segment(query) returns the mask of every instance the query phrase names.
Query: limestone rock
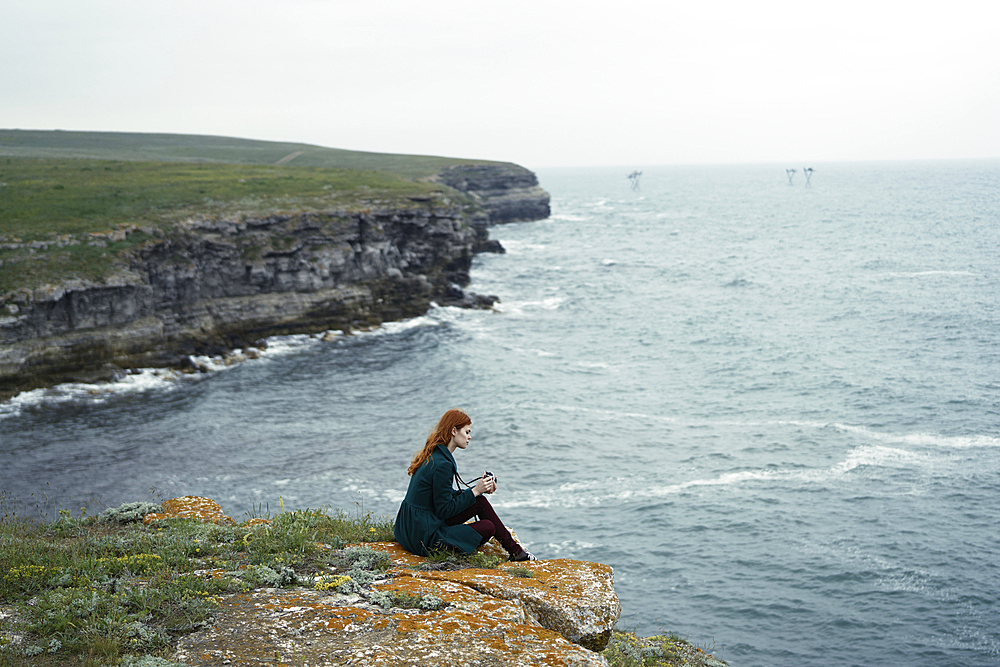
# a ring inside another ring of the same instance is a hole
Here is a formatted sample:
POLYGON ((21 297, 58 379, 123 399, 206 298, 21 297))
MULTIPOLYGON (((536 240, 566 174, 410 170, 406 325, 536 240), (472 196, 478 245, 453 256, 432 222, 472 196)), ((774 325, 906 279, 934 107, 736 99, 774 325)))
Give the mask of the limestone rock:
MULTIPOLYGON (((428 560, 405 551, 398 543, 367 543, 367 547, 389 553, 394 565, 362 595, 346 595, 311 589, 263 589, 222 597, 212 627, 180 638, 173 659, 190 665, 263 664, 354 665, 526 666, 543 664, 558 667, 606 667, 606 661, 598 652, 606 646, 621 612, 613 586, 613 570, 606 565, 565 559, 501 564, 495 569, 424 570, 428 560), (384 608, 378 604, 396 604, 400 600, 425 600, 432 596, 434 609, 384 608)), ((164 501, 162 513, 146 515, 146 523, 170 517, 191 517, 207 521, 230 522, 217 503, 207 498, 190 496, 164 501)), ((498 555, 504 552, 491 542, 483 550, 498 555)))
POLYGON ((620 604, 613 588, 612 568, 602 564, 562 559, 499 565, 497 570, 467 570, 431 572, 408 570, 396 570, 398 577, 407 576, 435 581, 460 583, 491 597, 507 600, 517 600, 523 604, 532 619, 544 627, 557 632, 569 640, 596 651, 602 650, 610 638, 612 630, 620 615, 620 604), (531 577, 516 576, 508 572, 512 567, 529 572, 531 577))
POLYGON ((444 170, 437 176, 437 180, 469 194, 481 205, 488 215, 488 224, 492 225, 505 223, 546 219, 550 214, 550 195, 539 186, 536 175, 523 167, 509 164, 480 164, 458 165, 444 170))
POLYGON ((503 667, 510 666, 596 667, 608 665, 600 655, 572 643, 550 630, 452 607, 436 612, 397 609, 382 611, 345 605, 340 598, 311 590, 286 591, 265 589, 224 599, 213 628, 180 638, 173 660, 192 665, 274 665, 401 665, 455 667, 470 665, 503 667))

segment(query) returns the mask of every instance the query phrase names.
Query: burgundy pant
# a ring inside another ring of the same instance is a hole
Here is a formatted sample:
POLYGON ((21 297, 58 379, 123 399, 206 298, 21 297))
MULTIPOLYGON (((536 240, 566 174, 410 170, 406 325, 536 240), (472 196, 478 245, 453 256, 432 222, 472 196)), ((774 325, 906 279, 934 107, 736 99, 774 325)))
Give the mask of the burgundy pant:
POLYGON ((486 543, 492 537, 496 537, 502 547, 512 555, 516 555, 523 550, 511 536, 484 495, 478 495, 475 503, 467 509, 447 519, 446 524, 451 526, 463 523, 474 516, 478 516, 480 520, 469 525, 482 536, 481 545, 486 543))

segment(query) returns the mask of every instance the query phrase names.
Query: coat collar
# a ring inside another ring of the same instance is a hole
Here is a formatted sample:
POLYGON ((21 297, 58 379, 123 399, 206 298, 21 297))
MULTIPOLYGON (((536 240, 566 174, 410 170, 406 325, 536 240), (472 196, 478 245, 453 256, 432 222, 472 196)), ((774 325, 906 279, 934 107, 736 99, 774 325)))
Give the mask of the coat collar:
POLYGON ((452 453, 448 448, 447 445, 442 444, 436 446, 436 451, 441 453, 451 464, 457 467, 457 465, 452 453))

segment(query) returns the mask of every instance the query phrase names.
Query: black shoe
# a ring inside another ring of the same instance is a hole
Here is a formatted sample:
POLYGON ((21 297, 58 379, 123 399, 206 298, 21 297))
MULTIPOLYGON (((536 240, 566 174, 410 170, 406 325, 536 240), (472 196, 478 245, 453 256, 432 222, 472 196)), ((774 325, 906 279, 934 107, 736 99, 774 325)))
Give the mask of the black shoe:
POLYGON ((518 554, 510 556, 509 561, 513 562, 532 561, 537 561, 536 557, 528 551, 522 549, 518 554))

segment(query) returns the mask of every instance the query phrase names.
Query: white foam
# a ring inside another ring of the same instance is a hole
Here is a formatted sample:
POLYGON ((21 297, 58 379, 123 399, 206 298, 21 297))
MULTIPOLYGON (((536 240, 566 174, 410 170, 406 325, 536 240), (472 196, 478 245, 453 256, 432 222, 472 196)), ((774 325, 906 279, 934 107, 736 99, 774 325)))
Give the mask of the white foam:
POLYGON ((868 445, 855 448, 849 452, 846 459, 831 468, 831 472, 838 474, 851 471, 859 467, 866 466, 901 468, 911 468, 918 464, 923 464, 929 462, 931 457, 927 454, 913 452, 903 449, 874 445, 868 445))
POLYGON ((515 240, 498 239, 508 255, 519 255, 529 251, 539 251, 548 249, 548 245, 515 240))
POLYGON ((546 553, 558 556, 564 553, 571 557, 579 554, 583 551, 592 549, 597 546, 593 543, 577 540, 568 540, 558 543, 548 543, 546 546, 546 553))
POLYGON ((924 271, 902 272, 885 272, 878 275, 880 275, 892 278, 915 278, 945 276, 952 277, 975 277, 977 274, 968 271, 960 270, 926 270, 924 271))
MULTIPOLYGON (((443 323, 441 318, 428 315, 424 315, 397 322, 386 322, 376 328, 367 331, 359 332, 354 335, 361 336, 390 336, 414 329, 425 327, 434 327, 439 326, 443 323)), ((440 307, 435 303, 431 303, 435 310, 447 310, 440 307)))
POLYGON ((125 375, 120 381, 108 383, 65 383, 52 387, 23 392, 0 404, 0 419, 19 415, 24 409, 46 404, 80 403, 91 404, 100 404, 114 397, 153 390, 169 390, 177 387, 179 381, 193 379, 197 375, 186 375, 170 369, 141 369, 125 375))
POLYGON ((607 363, 601 362, 577 362, 576 365, 580 367, 586 368, 601 369, 607 369, 611 366, 607 363))
POLYGON ((524 348, 513 346, 507 348, 512 351, 539 357, 559 357, 558 353, 540 349, 532 348, 524 348))
MULTIPOLYGON (((173 390, 185 381, 195 381, 244 363, 289 355, 314 347, 333 337, 343 336, 343 331, 331 330, 315 334, 300 334, 276 336, 267 339, 267 347, 248 357, 242 349, 234 350, 225 356, 192 355, 190 360, 207 373, 184 373, 168 368, 148 368, 133 370, 118 381, 107 383, 68 383, 21 393, 6 401, 0 403, 0 420, 21 414, 24 409, 45 404, 81 403, 86 404, 101 403, 120 395, 160 390, 173 390)), ((389 323, 366 334, 389 334, 419 326, 438 325, 438 321, 425 317, 420 317, 402 322, 389 323)))
POLYGON ((261 351, 261 356, 268 357, 276 357, 283 356, 297 352, 310 348, 321 343, 324 336, 328 334, 333 335, 342 335, 342 331, 337 330, 317 334, 298 334, 278 336, 271 337, 266 340, 267 346, 265 350, 261 351))
POLYGON ((508 508, 593 507, 612 503, 658 499, 704 488, 726 488, 761 482, 784 484, 823 484, 856 472, 866 467, 909 469, 931 465, 935 460, 930 454, 918 453, 896 448, 874 445, 866 445, 850 450, 844 460, 826 468, 798 469, 769 468, 728 472, 709 477, 692 479, 672 484, 662 484, 639 477, 619 477, 562 484, 557 489, 531 490, 518 494, 517 498, 496 503, 508 508))
POLYGON ((494 310, 506 314, 519 315, 523 314, 525 310, 537 309, 548 310, 557 310, 566 299, 563 297, 549 297, 540 300, 500 302, 494 305, 494 310))
POLYGON ((837 423, 832 423, 828 425, 840 430, 857 434, 873 440, 884 442, 894 442, 916 446, 930 446, 948 448, 1000 447, 1000 437, 977 434, 968 436, 947 436, 931 433, 912 433, 908 434, 886 433, 879 432, 863 427, 837 423))
POLYGON ((588 219, 586 216, 577 215, 568 213, 558 213, 550 215, 550 219, 554 220, 571 221, 575 222, 584 221, 588 219))

